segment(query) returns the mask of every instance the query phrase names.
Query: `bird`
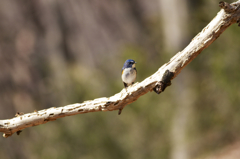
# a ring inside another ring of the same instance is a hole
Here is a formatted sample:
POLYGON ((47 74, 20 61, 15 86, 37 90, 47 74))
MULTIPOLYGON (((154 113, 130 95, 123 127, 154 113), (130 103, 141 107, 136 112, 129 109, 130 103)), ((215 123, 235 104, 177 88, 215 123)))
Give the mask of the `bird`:
MULTIPOLYGON (((122 69, 122 73, 121 77, 125 88, 126 88, 131 85, 134 84, 135 79, 136 81, 137 71, 135 66, 136 62, 135 61, 131 59, 127 59, 124 64, 122 69)), ((123 108, 120 108, 118 114, 119 116, 121 113, 123 108)))
POLYGON ((121 75, 124 86, 126 88, 131 85, 134 84, 135 79, 136 81, 137 71, 135 66, 136 62, 135 61, 131 59, 127 59, 124 64, 122 70, 122 75, 121 75))

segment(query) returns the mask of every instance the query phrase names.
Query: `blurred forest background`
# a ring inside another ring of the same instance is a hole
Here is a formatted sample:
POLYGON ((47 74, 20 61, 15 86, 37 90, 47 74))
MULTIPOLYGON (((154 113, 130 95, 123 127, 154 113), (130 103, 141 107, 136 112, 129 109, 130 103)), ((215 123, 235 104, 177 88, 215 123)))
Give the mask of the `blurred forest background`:
MULTIPOLYGON (((191 40, 199 32, 212 20, 220 9, 216 0, 127 0, 20 0, 6 0, 0 2, 0 119, 10 119, 18 112, 28 113, 38 110, 61 106, 113 95, 123 89, 121 78, 121 69, 125 60, 131 58, 137 62, 138 75, 137 82, 141 81, 155 72, 175 54, 183 49, 191 40)), ((0 153, 1 159, 41 159, 67 159, 71 158, 92 159, 150 159, 199 159, 213 157, 220 158, 225 155, 234 158, 239 158, 240 148, 240 52, 240 28, 233 24, 210 47, 205 50, 172 81, 172 85, 161 94, 149 93, 140 98, 135 102, 127 106, 119 117, 116 111, 91 113, 63 118, 43 125, 26 129, 19 136, 15 134, 7 139, 0 137, 0 153)))

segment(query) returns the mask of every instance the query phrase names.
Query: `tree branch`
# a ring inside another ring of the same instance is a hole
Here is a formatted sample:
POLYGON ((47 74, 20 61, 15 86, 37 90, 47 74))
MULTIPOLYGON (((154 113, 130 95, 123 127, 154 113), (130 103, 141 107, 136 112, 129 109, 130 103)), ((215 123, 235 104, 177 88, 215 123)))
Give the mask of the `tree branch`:
POLYGON ((218 13, 217 15, 201 32, 193 38, 189 45, 182 51, 177 53, 174 57, 171 58, 169 62, 160 67, 158 71, 143 81, 135 84, 110 97, 104 97, 89 101, 86 101, 82 103, 78 103, 56 108, 56 107, 51 108, 44 110, 36 111, 32 113, 24 114, 17 114, 13 119, 0 120, 0 132, 4 132, 3 137, 8 137, 15 133, 20 134, 21 130, 30 127, 42 124, 67 116, 92 112, 103 111, 110 111, 122 109, 127 105, 137 100, 141 96, 152 90, 159 94, 168 86, 171 84, 171 80, 175 78, 186 65, 188 64, 199 54, 220 36, 224 32, 226 28, 235 23, 239 23, 240 19, 240 0, 231 4, 224 2, 220 2, 219 5, 222 9, 218 13))

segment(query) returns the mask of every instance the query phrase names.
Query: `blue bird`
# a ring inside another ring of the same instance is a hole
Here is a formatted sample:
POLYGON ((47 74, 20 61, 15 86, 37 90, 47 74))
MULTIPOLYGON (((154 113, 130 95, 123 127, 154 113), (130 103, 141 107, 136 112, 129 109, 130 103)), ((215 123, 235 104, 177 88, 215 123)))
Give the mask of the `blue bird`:
MULTIPOLYGON (((126 60, 123 66, 122 71, 122 75, 121 75, 123 83, 125 87, 126 88, 131 85, 134 84, 135 79, 136 81, 137 71, 135 66, 136 62, 133 60, 131 59, 127 59, 129 60, 126 60)), ((120 115, 122 111, 123 108, 119 108, 118 116, 119 115, 120 115)))
POLYGON ((126 60, 123 66, 122 71, 122 75, 121 75, 123 83, 125 87, 125 88, 135 83, 133 82, 136 80, 137 72, 135 65, 137 63, 133 60, 131 59, 127 59, 129 60, 126 60))

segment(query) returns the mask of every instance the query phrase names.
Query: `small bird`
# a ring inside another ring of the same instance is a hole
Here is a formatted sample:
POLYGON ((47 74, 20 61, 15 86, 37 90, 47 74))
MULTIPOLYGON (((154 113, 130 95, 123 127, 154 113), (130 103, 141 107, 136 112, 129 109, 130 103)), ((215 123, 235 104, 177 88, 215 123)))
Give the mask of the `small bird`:
POLYGON ((123 66, 122 71, 122 80, 125 87, 125 88, 133 84, 134 84, 135 79, 136 81, 137 71, 135 66, 136 62, 134 61, 135 60, 130 59, 126 60, 123 66))
MULTIPOLYGON (((126 60, 123 66, 122 71, 122 80, 125 87, 126 88, 131 85, 134 84, 135 79, 136 81, 137 71, 135 66, 136 62, 134 60, 130 59, 126 60)), ((121 113, 123 108, 120 108, 118 114, 119 116, 121 113)))

